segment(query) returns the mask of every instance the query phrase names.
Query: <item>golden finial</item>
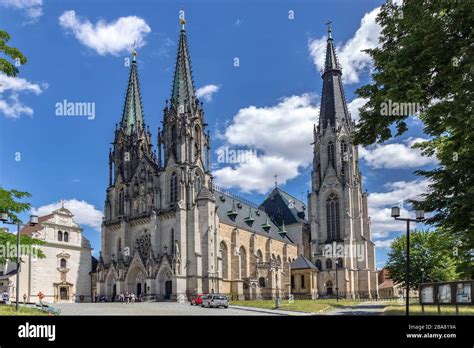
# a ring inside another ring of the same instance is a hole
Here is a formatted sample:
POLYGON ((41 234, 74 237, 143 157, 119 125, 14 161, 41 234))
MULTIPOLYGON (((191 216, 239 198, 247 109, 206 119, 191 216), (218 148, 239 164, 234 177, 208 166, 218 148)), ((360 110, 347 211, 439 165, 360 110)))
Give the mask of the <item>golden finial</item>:
POLYGON ((133 60, 135 61, 136 60, 137 52, 138 51, 134 50, 132 52, 133 60))
POLYGON ((186 22, 185 18, 181 18, 180 21, 180 22, 182 26, 182 30, 185 30, 185 26, 186 22))

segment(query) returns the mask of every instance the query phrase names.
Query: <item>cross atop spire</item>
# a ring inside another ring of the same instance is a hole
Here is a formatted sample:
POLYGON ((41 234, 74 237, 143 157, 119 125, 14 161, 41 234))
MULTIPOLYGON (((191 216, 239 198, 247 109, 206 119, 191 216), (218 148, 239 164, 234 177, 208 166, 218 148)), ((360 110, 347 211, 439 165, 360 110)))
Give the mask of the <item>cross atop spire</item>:
POLYGON ((328 20, 326 24, 327 26, 328 33, 327 46, 324 73, 328 72, 326 71, 339 70, 340 72, 340 66, 337 57, 332 36, 332 26, 331 28, 332 21, 328 20))
POLYGON ((333 21, 329 20, 326 22, 328 34, 328 39, 332 39, 332 30, 331 26, 332 22, 333 21))

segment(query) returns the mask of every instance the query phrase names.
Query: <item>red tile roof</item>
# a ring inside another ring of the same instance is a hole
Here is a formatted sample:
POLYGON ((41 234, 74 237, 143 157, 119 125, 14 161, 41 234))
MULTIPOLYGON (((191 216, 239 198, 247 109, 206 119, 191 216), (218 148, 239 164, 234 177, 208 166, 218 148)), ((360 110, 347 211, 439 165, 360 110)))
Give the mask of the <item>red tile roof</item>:
POLYGON ((38 224, 37 224, 33 226, 26 226, 21 229, 20 232, 21 235, 26 235, 31 236, 31 233, 42 229, 42 227, 41 223, 48 220, 55 215, 53 214, 47 214, 49 215, 42 216, 38 218, 38 224))

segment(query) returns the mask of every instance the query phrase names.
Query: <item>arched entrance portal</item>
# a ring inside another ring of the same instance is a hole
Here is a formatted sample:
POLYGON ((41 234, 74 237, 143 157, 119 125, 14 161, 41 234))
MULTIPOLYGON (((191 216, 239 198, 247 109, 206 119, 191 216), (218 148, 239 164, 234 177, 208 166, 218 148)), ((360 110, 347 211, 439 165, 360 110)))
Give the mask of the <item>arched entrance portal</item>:
POLYGON ((163 267, 158 274, 157 279, 157 291, 158 299, 167 300, 172 298, 173 290, 172 274, 170 269, 167 267, 163 267))
POLYGON ((133 293, 137 296, 138 296, 143 293, 144 286, 146 286, 145 280, 146 278, 146 272, 144 268, 142 267, 137 266, 133 268, 127 273, 126 279, 127 291, 133 293))
POLYGON ((141 283, 137 283, 137 287, 136 294, 138 296, 140 296, 142 292, 142 285, 141 283))
POLYGON ((60 300, 65 301, 69 300, 68 299, 68 289, 65 287, 61 287, 60 290, 60 300))
POLYGON ((100 294, 102 295, 106 295, 109 299, 107 300, 111 301, 114 301, 115 299, 117 289, 116 285, 116 281, 115 276, 113 272, 110 272, 106 279, 106 294, 100 294))
POLYGON ((173 281, 169 280, 165 282, 165 294, 164 298, 166 299, 170 299, 171 298, 172 288, 172 282, 173 281))
POLYGON ((331 281, 328 281, 326 284, 326 290, 327 288, 326 294, 329 295, 333 295, 333 286, 331 281))

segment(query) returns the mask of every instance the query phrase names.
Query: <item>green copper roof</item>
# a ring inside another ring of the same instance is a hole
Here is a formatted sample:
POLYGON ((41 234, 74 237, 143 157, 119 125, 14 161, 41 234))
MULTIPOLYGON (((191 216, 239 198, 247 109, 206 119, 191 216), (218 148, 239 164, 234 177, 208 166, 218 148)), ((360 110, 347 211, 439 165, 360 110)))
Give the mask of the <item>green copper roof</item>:
POLYGON ((137 67, 136 61, 134 60, 131 66, 129 80, 126 95, 124 108, 122 118, 120 125, 122 129, 126 134, 130 135, 133 129, 137 131, 137 127, 144 128, 144 121, 140 90, 137 67))
POLYGON ((188 45, 187 43, 186 32, 183 28, 180 32, 179 45, 177 55, 175 71, 172 89, 172 104, 178 111, 180 105, 183 105, 185 112, 189 110, 194 111, 195 105, 195 91, 192 76, 192 72, 188 45))

